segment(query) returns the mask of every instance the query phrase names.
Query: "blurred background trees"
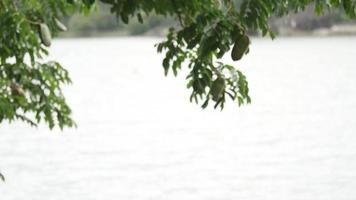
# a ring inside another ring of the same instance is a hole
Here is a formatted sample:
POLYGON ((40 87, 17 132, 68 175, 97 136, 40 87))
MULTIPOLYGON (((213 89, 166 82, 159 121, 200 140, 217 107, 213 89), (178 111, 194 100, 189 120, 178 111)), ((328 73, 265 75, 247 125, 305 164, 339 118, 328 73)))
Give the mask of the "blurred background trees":
MULTIPOLYGON (((95 9, 89 16, 85 16, 78 14, 65 18, 65 23, 69 26, 69 31, 61 34, 62 37, 97 37, 131 35, 163 36, 168 32, 168 28, 173 25, 178 25, 176 21, 171 17, 165 18, 161 16, 153 15, 146 17, 143 24, 134 19, 130 24, 125 24, 119 21, 115 16, 110 13, 110 6, 99 1, 95 9)), ((292 13, 281 18, 274 17, 270 19, 270 24, 275 32, 280 35, 294 35, 323 34, 356 34, 356 20, 353 20, 347 17, 341 8, 328 11, 321 16, 315 15, 315 10, 314 5, 309 5, 305 11, 297 13, 292 13)), ((244 0, 233 0, 237 5, 244 0)))

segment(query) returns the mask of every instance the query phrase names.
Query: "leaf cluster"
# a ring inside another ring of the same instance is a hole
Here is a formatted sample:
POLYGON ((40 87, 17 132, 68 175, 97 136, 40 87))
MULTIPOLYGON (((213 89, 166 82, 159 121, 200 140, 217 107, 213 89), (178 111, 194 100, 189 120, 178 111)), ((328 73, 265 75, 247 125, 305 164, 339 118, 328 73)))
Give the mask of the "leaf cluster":
POLYGON ((334 8, 342 7, 347 15, 351 17, 355 17, 355 2, 351 0, 331 0, 327 1, 317 0, 234 0, 192 0, 188 1, 182 0, 100 0, 112 6, 111 12, 115 13, 117 17, 125 23, 129 23, 130 18, 137 17, 140 22, 144 22, 142 15, 160 15, 173 17, 178 21, 180 26, 170 28, 166 40, 156 45, 158 53, 166 53, 162 63, 166 76, 170 70, 176 76, 180 69, 185 65, 191 70, 187 77, 187 85, 192 91, 190 100, 198 103, 202 100, 202 107, 205 108, 211 99, 215 102, 214 106, 223 108, 227 96, 240 105, 251 102, 248 92, 249 91, 248 84, 244 75, 234 67, 221 62, 221 58, 234 47, 232 54, 232 60, 240 60, 243 56, 249 52, 249 40, 247 34, 248 30, 260 31, 263 36, 268 35, 273 38, 275 37, 269 26, 269 19, 276 16, 279 17, 289 14, 291 12, 298 12, 302 11, 311 4, 315 4, 315 12, 320 15, 326 10, 330 10, 334 8), (214 81, 224 80, 221 94, 215 95, 214 81))
POLYGON ((2 0, 0 3, 0 112, 0 122, 7 120, 7 121, 20 120, 35 126, 42 120, 46 122, 51 129, 57 125, 61 128, 65 126, 71 127, 75 125, 74 121, 70 117, 71 111, 65 100, 64 96, 61 90, 62 85, 70 83, 70 79, 66 70, 57 62, 51 61, 47 61, 43 58, 48 54, 47 47, 51 43, 44 43, 43 38, 43 26, 49 39, 57 35, 60 30, 58 26, 58 19, 74 11, 86 9, 84 4, 71 4, 66 1, 48 0, 21 0, 16 1, 12 0, 2 0))

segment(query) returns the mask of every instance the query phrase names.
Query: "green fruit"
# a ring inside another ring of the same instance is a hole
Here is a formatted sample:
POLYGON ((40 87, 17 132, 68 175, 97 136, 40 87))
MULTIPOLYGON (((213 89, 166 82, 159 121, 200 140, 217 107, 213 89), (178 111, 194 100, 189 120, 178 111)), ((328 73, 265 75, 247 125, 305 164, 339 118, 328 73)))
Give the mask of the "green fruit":
POLYGON ((40 34, 41 40, 44 45, 48 47, 51 45, 51 33, 47 25, 43 23, 41 23, 40 26, 40 34))
POLYGON ((14 95, 19 96, 24 96, 25 94, 23 90, 20 85, 16 84, 17 83, 12 82, 10 85, 11 90, 14 95))
POLYGON ((56 18, 55 17, 54 21, 57 28, 61 31, 67 31, 67 27, 56 18))
POLYGON ((213 83, 210 90, 210 94, 212 95, 212 98, 214 101, 218 101, 220 99, 224 92, 225 88, 225 80, 223 78, 219 77, 213 82, 213 83))
POLYGON ((250 41, 247 35, 242 35, 242 36, 237 38, 233 47, 231 54, 232 59, 235 61, 240 60, 247 51, 249 48, 250 41))

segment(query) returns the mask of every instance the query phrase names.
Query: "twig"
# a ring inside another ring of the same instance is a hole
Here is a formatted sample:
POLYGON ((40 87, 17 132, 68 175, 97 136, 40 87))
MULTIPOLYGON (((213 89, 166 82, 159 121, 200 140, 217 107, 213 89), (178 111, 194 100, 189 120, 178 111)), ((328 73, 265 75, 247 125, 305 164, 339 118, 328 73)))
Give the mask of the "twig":
POLYGON ((15 10, 18 11, 18 8, 16 4, 15 0, 11 1, 11 2, 15 10))
POLYGON ((219 76, 217 77, 224 78, 224 76, 215 66, 211 65, 209 65, 212 70, 219 76))
POLYGON ((27 22, 29 22, 31 24, 37 25, 41 24, 41 23, 33 21, 27 18, 25 18, 27 22))
POLYGON ((181 14, 177 7, 176 1, 175 0, 171 0, 172 3, 175 10, 177 14, 178 19, 181 26, 184 27, 184 25, 181 14))

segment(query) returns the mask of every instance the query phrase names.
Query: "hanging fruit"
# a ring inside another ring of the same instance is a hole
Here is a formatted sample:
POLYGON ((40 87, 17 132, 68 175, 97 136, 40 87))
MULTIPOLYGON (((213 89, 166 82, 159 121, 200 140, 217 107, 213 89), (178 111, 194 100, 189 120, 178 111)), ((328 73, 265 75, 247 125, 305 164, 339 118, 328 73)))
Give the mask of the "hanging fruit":
POLYGON ((225 79, 221 77, 219 77, 215 80, 214 80, 210 90, 210 94, 212 95, 212 99, 215 101, 218 101, 222 96, 225 90, 225 79))
POLYGON ((248 36, 244 34, 244 35, 241 36, 237 38, 233 47, 231 54, 232 60, 236 61, 240 60, 243 56, 244 54, 248 53, 249 49, 250 40, 248 36))
POLYGON ((57 28, 61 31, 67 31, 67 27, 60 21, 56 18, 54 18, 54 21, 57 28))
POLYGON ((24 96, 25 94, 21 86, 13 82, 10 84, 10 86, 11 90, 14 95, 20 96, 24 96))
POLYGON ((48 24, 42 23, 40 25, 40 37, 43 44, 48 47, 51 45, 51 33, 47 25, 48 24))

